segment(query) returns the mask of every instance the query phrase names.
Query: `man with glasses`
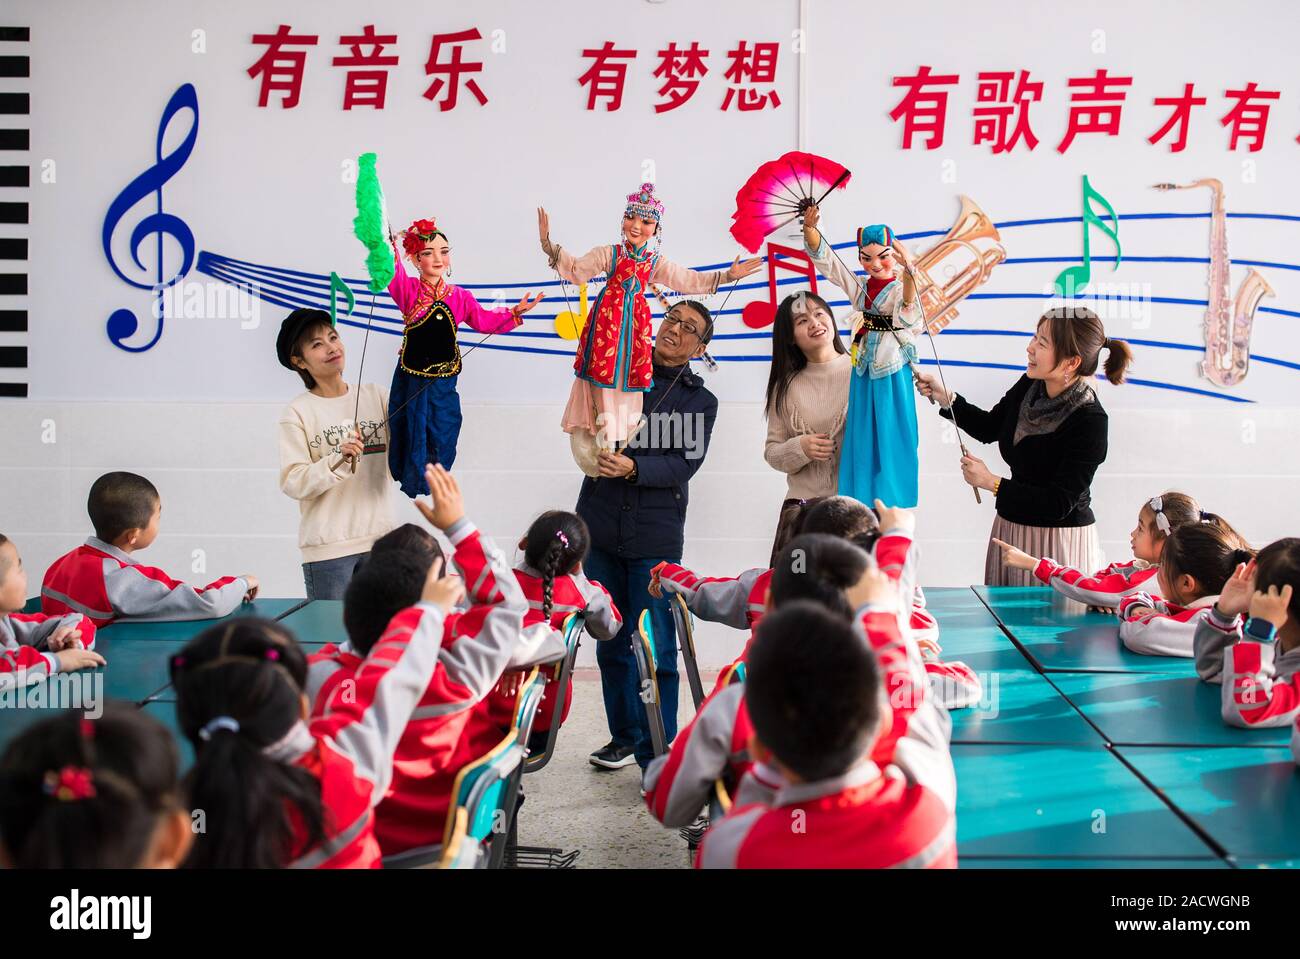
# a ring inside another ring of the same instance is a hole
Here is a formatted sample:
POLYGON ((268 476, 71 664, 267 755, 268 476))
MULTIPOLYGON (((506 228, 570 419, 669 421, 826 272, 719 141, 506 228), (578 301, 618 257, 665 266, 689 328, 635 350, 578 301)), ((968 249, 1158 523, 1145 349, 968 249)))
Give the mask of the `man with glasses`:
POLYGON ((679 562, 682 556, 689 481, 704 460, 717 412, 717 399, 689 367, 689 361, 703 356, 713 331, 709 310, 694 300, 677 302, 663 318, 654 341, 653 386, 643 400, 644 423, 619 452, 601 451, 598 457, 600 476, 585 478, 575 510, 590 527, 591 548, 583 567, 586 574, 606 587, 623 617, 623 630, 612 640, 596 646, 611 741, 588 757, 593 765, 611 770, 637 762, 643 770, 654 756, 631 645, 642 610, 649 608, 656 642, 657 678, 667 738, 675 736, 679 685, 676 636, 667 596, 657 599, 649 595, 650 570, 661 562, 679 562))

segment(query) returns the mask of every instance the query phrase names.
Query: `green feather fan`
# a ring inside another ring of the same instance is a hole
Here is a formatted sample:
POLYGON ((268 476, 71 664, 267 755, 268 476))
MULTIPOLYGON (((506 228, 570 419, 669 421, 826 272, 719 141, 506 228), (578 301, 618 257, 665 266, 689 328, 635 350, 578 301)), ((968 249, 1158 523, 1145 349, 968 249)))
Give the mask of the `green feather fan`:
POLYGON ((357 214, 353 222, 355 236, 368 248, 366 263, 369 276, 369 288, 374 293, 384 291, 394 278, 394 256, 387 237, 387 219, 383 191, 377 174, 375 153, 364 153, 358 159, 359 168, 356 189, 357 214))

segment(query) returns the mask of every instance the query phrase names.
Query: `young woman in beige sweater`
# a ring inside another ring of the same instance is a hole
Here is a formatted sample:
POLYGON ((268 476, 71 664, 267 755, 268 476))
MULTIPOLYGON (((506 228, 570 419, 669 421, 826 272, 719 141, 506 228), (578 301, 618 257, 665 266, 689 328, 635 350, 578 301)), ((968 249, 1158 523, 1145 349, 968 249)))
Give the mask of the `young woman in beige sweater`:
POLYGON ((804 499, 836 495, 849 392, 851 365, 849 355, 838 334, 831 309, 824 299, 811 292, 801 291, 786 298, 777 309, 773 329, 773 354, 766 394, 765 413, 768 425, 764 456, 770 466, 787 474, 787 491, 781 509, 772 555, 773 560, 790 536, 789 522, 804 499))

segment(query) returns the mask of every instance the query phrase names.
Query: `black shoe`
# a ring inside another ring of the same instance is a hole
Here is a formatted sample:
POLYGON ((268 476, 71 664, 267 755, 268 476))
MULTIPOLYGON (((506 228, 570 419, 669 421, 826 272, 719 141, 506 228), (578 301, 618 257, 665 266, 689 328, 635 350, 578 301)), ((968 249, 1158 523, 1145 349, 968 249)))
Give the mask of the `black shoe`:
POLYGON ((589 756, 589 762, 593 765, 607 769, 616 769, 636 763, 634 747, 630 746, 621 746, 612 741, 589 756))

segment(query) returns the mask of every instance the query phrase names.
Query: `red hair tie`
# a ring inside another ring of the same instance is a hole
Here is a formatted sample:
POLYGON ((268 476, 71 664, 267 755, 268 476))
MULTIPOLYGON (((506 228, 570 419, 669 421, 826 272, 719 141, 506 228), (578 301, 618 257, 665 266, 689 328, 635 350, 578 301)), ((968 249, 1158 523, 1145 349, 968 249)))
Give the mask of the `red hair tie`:
POLYGON ((97 795, 91 770, 87 768, 68 765, 57 771, 51 770, 45 774, 43 788, 45 793, 61 801, 77 801, 92 798, 97 795))

